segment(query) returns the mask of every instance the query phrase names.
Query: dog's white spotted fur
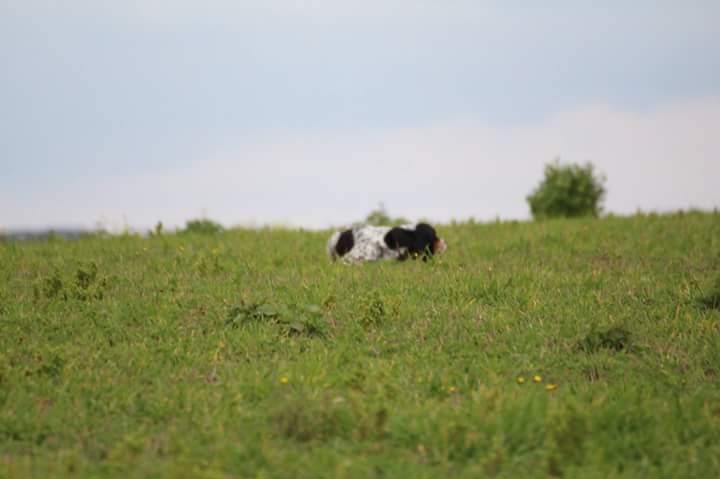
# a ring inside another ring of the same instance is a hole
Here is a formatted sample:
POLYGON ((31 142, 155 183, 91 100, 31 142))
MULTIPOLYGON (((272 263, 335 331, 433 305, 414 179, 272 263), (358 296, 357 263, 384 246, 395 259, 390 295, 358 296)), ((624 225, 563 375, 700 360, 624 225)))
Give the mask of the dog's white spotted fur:
MULTIPOLYGON (((405 252, 405 248, 401 248, 397 250, 390 249, 384 242, 384 237, 392 228, 383 226, 357 225, 352 228, 354 245, 350 251, 342 256, 342 261, 348 263, 357 263, 365 261, 374 261, 384 259, 398 259, 405 252)), ((335 246, 340 236, 341 232, 338 231, 333 234, 329 240, 327 246, 328 255, 333 259, 337 258, 335 251, 335 246)), ((402 227, 414 228, 414 225, 405 225, 402 227)))

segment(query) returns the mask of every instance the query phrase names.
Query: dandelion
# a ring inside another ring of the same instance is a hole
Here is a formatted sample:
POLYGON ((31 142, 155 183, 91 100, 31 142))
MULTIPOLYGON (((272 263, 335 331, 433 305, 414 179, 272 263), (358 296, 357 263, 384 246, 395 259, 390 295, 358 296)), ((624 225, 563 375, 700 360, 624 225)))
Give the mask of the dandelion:
POLYGON ((451 394, 455 393, 459 390, 454 386, 450 386, 448 389, 448 392, 451 394))
POLYGON ((548 383, 545 387, 545 388, 547 391, 551 391, 557 388, 557 385, 553 383, 548 383))
POLYGON ((517 379, 517 383, 520 384, 524 384, 526 380, 523 376, 518 376, 517 379))
POLYGON ((286 376, 282 376, 281 378, 280 376, 279 382, 284 385, 289 383, 289 378, 286 376))
POLYGON ((541 383, 542 381, 542 377, 539 375, 534 375, 533 377, 533 381, 536 383, 541 383))

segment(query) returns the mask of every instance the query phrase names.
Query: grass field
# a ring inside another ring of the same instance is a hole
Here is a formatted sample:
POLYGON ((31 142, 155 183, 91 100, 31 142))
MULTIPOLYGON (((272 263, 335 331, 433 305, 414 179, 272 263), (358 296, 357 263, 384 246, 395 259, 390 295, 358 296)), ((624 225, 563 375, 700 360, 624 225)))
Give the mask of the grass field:
POLYGON ((437 227, 450 246, 439 261, 353 265, 331 264, 324 255, 327 232, 241 230, 212 235, 95 237, 74 241, 0 242, 0 477, 415 477, 720 477, 720 216, 716 212, 534 223, 453 224, 437 227))

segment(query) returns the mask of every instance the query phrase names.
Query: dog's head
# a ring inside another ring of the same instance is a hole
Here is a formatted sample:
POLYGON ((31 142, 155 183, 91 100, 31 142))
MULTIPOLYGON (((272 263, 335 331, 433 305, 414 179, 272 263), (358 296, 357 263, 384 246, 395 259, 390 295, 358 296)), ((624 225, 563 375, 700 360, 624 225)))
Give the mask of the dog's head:
POLYGON ((409 257, 413 258, 422 257, 425 261, 430 257, 446 250, 447 246, 444 240, 438 237, 435 229, 430 225, 426 223, 419 223, 412 229, 405 227, 394 227, 385 235, 385 243, 392 249, 404 249, 409 257))
POLYGON ((417 244, 421 252, 431 256, 445 251, 447 247, 446 243, 443 239, 438 237, 436 230, 430 225, 426 223, 420 223, 416 226, 415 230, 417 238, 417 244))

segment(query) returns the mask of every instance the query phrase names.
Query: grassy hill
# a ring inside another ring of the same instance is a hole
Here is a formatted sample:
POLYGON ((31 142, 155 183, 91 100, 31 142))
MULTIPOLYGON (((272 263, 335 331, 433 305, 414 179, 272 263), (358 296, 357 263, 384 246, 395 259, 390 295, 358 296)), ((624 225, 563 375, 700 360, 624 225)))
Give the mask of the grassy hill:
POLYGON ((210 235, 177 235, 0 243, 0 477, 130 476, 211 477, 601 477, 717 477, 720 473, 720 214, 692 213, 536 223, 458 224, 438 227, 450 246, 445 256, 432 262, 381 263, 352 266, 330 263, 325 256, 326 233, 275 230, 231 231, 210 235))

